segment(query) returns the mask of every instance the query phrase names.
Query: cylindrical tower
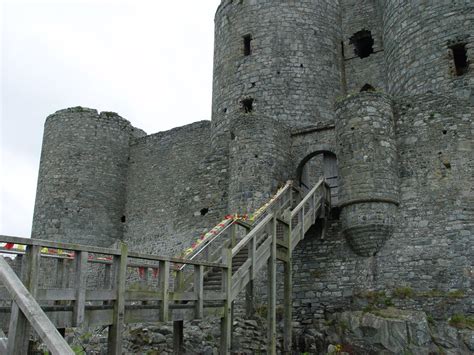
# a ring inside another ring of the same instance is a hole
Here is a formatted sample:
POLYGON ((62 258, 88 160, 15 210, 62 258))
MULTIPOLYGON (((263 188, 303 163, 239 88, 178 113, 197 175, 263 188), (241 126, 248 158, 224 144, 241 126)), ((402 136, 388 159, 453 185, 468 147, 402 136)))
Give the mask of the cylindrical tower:
POLYGON ((231 138, 229 160, 230 178, 229 185, 229 213, 251 213, 258 208, 274 194, 279 186, 289 178, 290 166, 290 157, 289 159, 291 141, 290 132, 285 124, 264 116, 257 116, 253 114, 241 114, 231 122, 230 134, 231 138))
POLYGON ((123 214, 125 196, 129 142, 131 135, 137 133, 128 121, 113 113, 103 112, 99 115, 96 110, 77 107, 58 111, 47 118, 45 125, 32 232, 32 236, 36 238, 103 246, 109 246, 122 237, 122 226, 125 222, 123 214))
POLYGON ((341 210, 340 218, 344 235, 355 252, 363 256, 370 256, 375 254, 392 233, 398 201, 398 191, 397 154, 395 138, 393 113, 391 101, 385 94, 364 92, 340 101, 336 106, 336 129, 338 144, 338 160, 340 183, 339 197, 341 210))
POLYGON ((453 93, 460 97, 474 100, 474 69, 471 65, 474 61, 474 2, 469 0, 435 1, 419 1, 391 0, 385 2, 383 19, 384 25, 384 43, 386 60, 389 93, 397 95, 423 93, 430 91, 434 93, 453 93))
POLYGON ((300 128, 319 121, 327 121, 333 119, 333 104, 340 88, 340 75, 338 55, 340 46, 339 1, 329 0, 303 0, 297 1, 275 0, 223 0, 217 11, 215 19, 215 42, 212 122, 214 147, 226 148, 229 138, 229 123, 238 113, 254 111, 258 114, 286 123, 290 128, 300 128))

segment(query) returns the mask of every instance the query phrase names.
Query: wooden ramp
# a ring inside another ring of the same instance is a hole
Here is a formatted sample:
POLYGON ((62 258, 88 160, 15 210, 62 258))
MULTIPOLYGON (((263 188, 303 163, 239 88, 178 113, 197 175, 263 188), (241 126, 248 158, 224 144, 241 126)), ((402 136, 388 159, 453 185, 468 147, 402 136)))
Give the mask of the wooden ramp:
POLYGON ((108 354, 122 354, 122 330, 126 323, 160 322, 173 321, 175 354, 181 354, 183 347, 183 321, 218 316, 221 320, 221 354, 230 354, 231 348, 232 303, 245 289, 247 313, 252 314, 254 283, 257 273, 266 265, 268 272, 268 354, 276 354, 276 260, 284 262, 284 349, 288 354, 291 348, 292 300, 292 252, 309 228, 318 221, 323 224, 330 208, 330 189, 322 179, 303 198, 301 192, 289 183, 272 200, 252 223, 235 219, 214 237, 201 244, 186 260, 132 252, 122 243, 118 249, 103 248, 33 239, 0 236, 0 242, 26 245, 25 252, 4 250, 0 252, 17 254, 16 265, 21 265, 21 270, 14 271, 4 258, 0 257, 0 279, 6 290, 0 289, 0 328, 8 332, 8 339, 0 332, 0 353, 17 354, 26 353, 29 332, 32 327, 53 353, 67 354, 72 352, 56 329, 83 326, 88 327, 109 326, 108 354), (43 253, 45 247, 56 255, 43 253))

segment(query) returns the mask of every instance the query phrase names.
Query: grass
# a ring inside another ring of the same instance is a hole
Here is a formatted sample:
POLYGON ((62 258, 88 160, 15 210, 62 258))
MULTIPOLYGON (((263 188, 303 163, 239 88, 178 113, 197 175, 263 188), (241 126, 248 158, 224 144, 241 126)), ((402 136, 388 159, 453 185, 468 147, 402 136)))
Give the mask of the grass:
POLYGON ((450 325, 459 329, 469 329, 474 330, 474 317, 472 316, 466 316, 462 314, 453 314, 449 320, 450 325))
POLYGON ((412 298, 415 294, 412 288, 410 287, 397 287, 393 292, 394 297, 395 297, 403 299, 412 298))

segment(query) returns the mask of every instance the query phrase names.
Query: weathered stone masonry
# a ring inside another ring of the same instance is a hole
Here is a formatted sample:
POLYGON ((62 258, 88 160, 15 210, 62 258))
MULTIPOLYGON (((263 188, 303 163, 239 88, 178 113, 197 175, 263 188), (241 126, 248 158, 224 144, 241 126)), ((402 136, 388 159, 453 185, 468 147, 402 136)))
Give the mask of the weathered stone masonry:
POLYGON ((473 1, 323 0, 223 0, 216 13, 212 119, 148 136, 117 115, 79 108, 63 110, 51 115, 46 121, 33 228, 33 237, 109 245, 119 238, 128 242, 132 248, 162 254, 177 254, 227 213, 246 212, 262 204, 287 178, 302 184, 334 176, 334 204, 325 239, 316 231, 310 232, 294 253, 294 319, 303 327, 310 327, 334 311, 364 307, 364 293, 383 290, 398 307, 421 309, 443 318, 457 313, 474 314, 474 216, 473 177, 474 53, 474 5, 473 1), (404 300, 396 299, 396 288, 407 287, 417 294, 434 295, 404 300), (448 300, 438 295, 455 291, 463 296, 448 300))

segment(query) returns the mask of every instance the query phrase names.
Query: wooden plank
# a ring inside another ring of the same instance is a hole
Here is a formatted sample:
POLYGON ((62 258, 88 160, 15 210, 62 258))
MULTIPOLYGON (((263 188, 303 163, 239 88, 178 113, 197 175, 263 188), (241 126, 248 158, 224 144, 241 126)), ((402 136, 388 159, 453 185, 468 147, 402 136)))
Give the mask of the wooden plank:
POLYGON ((196 298, 195 305, 195 318, 200 320, 203 316, 203 302, 204 298, 203 291, 203 281, 204 267, 201 265, 195 265, 194 270, 194 290, 196 298))
POLYGON ((84 312, 86 296, 87 266, 88 256, 88 252, 80 251, 75 253, 75 289, 74 314, 73 327, 79 327, 84 320, 84 312))
MULTIPOLYGON (((18 306, 22 314, 24 315, 51 352, 59 355, 70 354, 74 353, 49 319, 35 300, 33 296, 27 289, 4 259, 3 257, 0 257, 0 279, 12 295, 14 301, 18 306)), ((36 262, 36 258, 40 258, 38 248, 33 247, 31 253, 31 263, 28 268, 33 267, 36 262)), ((15 349, 11 347, 9 341, 7 353, 18 354, 26 353, 17 352, 18 348, 15 349)), ((35 277, 33 272, 28 281, 33 282, 35 277)), ((25 333, 22 337, 29 340, 25 333)))
POLYGON ((180 320, 178 321, 174 321, 173 324, 173 354, 178 355, 184 354, 185 350, 184 349, 184 321, 180 320))
POLYGON ((117 355, 122 354, 122 343, 125 312, 125 296, 126 273, 128 258, 128 249, 125 243, 120 243, 120 247, 121 255, 117 256, 114 256, 113 263, 114 273, 114 286, 116 294, 116 300, 114 301, 113 318, 113 322, 111 326, 109 326, 108 347, 108 353, 117 355))
POLYGON ((0 328, 0 354, 6 354, 7 352, 7 340, 6 336, 0 328))
POLYGON ((254 287, 254 281, 256 274, 256 251, 257 243, 255 237, 251 239, 248 248, 248 258, 249 256, 251 266, 250 277, 251 278, 247 284, 246 288, 245 297, 245 311, 248 318, 252 317, 255 313, 254 287))
POLYGON ((273 214, 269 214, 250 231, 232 250, 232 256, 235 256, 240 250, 244 248, 247 244, 253 237, 257 237, 266 227, 269 222, 273 219, 273 214))
POLYGON ((267 346, 268 348, 267 353, 272 355, 276 355, 276 234, 277 230, 276 227, 277 223, 276 218, 273 218, 273 230, 270 249, 270 256, 268 260, 268 290, 267 294, 268 298, 267 313, 268 331, 267 346))
POLYGON ((159 261, 167 261, 171 263, 191 265, 201 265, 209 267, 220 267, 224 268, 225 265, 218 263, 207 262, 190 260, 189 259, 185 259, 169 257, 165 257, 149 254, 145 254, 134 252, 130 252, 129 255, 130 258, 134 258, 141 259, 159 261))
POLYGON ((159 261, 159 286, 161 293, 162 300, 161 301, 160 314, 160 318, 162 322, 166 322, 168 320, 169 312, 169 284, 170 262, 168 261, 159 261))
POLYGON ((318 189, 323 185, 324 181, 324 179, 321 179, 306 195, 298 205, 292 210, 291 214, 291 218, 294 218, 308 201, 316 191, 318 189))
MULTIPOLYGON (((8 353, 26 353, 28 350, 29 338, 31 327, 25 314, 19 310, 19 306, 15 301, 12 305, 9 330, 8 353)), ((38 281, 38 273, 40 269, 40 246, 27 246, 25 254, 22 258, 22 268, 21 272, 24 286, 29 292, 33 298, 36 297, 38 281)), ((13 293, 9 290, 11 295, 13 293)))
POLYGON ((226 298, 224 304, 224 313, 221 319, 221 335, 220 354, 230 355, 231 349, 232 323, 232 253, 233 255, 232 249, 227 248, 223 250, 222 258, 222 262, 226 264, 227 268, 223 270, 223 275, 222 279, 223 285, 222 289, 224 290, 226 298))
MULTIPOLYGON (((290 247, 287 251, 287 258, 284 263, 284 302, 283 306, 284 310, 284 322, 283 341, 284 353, 290 354, 292 349, 292 282, 292 251, 290 247)), ((291 240, 291 229, 285 226, 284 233, 288 235, 288 240, 292 241, 291 240)))
POLYGON ((121 251, 109 248, 104 248, 88 245, 74 244, 70 243, 56 242, 48 240, 15 237, 11 236, 0 235, 0 242, 19 244, 29 246, 35 246, 66 250, 75 251, 83 251, 93 253, 109 255, 119 255, 121 251))

